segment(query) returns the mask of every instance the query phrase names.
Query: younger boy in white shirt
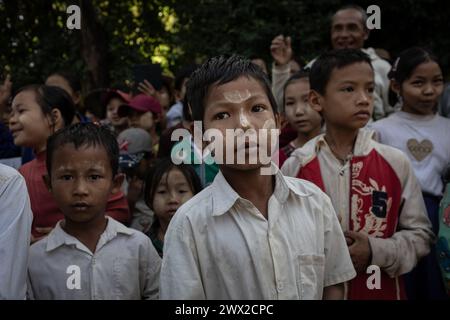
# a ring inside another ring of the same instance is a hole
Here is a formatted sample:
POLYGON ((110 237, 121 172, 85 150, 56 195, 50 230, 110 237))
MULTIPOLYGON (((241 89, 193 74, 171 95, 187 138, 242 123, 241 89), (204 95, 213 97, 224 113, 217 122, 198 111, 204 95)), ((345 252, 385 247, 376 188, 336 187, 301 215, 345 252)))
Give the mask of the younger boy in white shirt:
POLYGON ((159 274, 161 261, 149 238, 140 232, 126 227, 113 219, 105 216, 105 207, 110 194, 118 192, 123 180, 123 175, 117 174, 119 153, 117 141, 107 128, 90 123, 80 123, 61 130, 49 138, 47 145, 47 164, 48 174, 46 182, 65 218, 57 224, 47 237, 32 245, 30 251, 28 277, 29 284, 28 289, 30 298, 37 299, 157 299, 159 274))

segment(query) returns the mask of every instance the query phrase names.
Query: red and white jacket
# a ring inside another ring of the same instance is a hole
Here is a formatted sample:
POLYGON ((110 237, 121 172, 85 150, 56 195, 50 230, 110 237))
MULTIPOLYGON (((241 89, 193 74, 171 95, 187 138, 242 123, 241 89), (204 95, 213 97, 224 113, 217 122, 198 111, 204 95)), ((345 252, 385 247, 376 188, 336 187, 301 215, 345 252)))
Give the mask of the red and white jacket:
POLYGON ((362 232, 368 234, 372 255, 371 265, 379 266, 381 271, 380 282, 378 287, 372 272, 360 273, 346 285, 346 298, 351 299, 406 299, 401 275, 410 271, 417 263, 420 258, 428 254, 430 244, 434 239, 420 188, 408 159, 401 151, 373 140, 374 132, 360 128, 352 154, 344 165, 334 156, 324 138, 323 134, 311 140, 303 147, 294 151, 282 167, 282 172, 286 175, 308 180, 314 183, 330 196, 335 210, 340 217, 343 230, 362 232))

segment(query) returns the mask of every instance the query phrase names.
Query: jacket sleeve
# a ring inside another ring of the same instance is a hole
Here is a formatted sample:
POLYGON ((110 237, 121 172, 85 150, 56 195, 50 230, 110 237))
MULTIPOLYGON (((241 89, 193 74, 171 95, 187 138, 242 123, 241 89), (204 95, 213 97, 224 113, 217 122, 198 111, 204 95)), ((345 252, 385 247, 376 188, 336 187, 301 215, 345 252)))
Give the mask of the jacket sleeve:
POLYGON ((389 276, 394 277, 404 274, 412 270, 417 263, 419 259, 423 257, 429 253, 431 244, 435 239, 427 213, 421 190, 410 163, 406 157, 402 157, 402 160, 400 177, 403 177, 402 187, 403 185, 402 196, 403 205, 399 217, 397 230, 391 238, 369 238, 370 244, 372 251, 372 264, 377 265, 385 271, 389 276))

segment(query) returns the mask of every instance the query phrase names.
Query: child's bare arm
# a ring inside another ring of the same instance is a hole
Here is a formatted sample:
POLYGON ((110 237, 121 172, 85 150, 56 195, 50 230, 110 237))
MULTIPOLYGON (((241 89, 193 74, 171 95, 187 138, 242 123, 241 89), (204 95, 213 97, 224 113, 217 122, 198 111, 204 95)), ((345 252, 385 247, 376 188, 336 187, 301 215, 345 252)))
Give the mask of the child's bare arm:
POLYGON ((343 300, 345 291, 344 284, 340 283, 335 285, 329 286, 324 288, 322 300, 343 300))

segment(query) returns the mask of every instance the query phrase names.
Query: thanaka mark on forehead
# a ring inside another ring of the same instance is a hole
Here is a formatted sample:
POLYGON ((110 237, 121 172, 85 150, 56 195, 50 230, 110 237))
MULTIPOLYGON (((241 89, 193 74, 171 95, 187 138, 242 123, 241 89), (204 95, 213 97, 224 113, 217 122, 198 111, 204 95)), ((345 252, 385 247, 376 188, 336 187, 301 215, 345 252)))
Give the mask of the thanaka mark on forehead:
POLYGON ((248 89, 247 89, 243 91, 237 90, 226 92, 223 93, 224 97, 228 102, 238 104, 243 102, 246 101, 252 97, 252 95, 248 89))

